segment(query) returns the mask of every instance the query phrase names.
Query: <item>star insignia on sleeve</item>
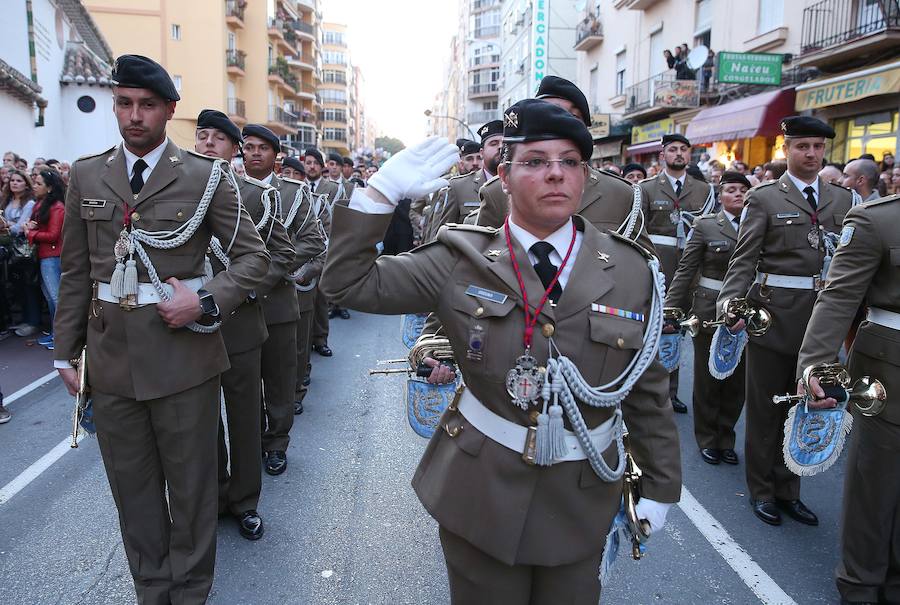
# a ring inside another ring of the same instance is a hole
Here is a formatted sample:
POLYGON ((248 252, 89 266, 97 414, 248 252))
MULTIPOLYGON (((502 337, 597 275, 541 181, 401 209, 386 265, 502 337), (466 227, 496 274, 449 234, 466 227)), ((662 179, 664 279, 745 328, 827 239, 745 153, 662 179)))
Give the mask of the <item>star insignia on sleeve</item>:
POLYGON ((492 250, 488 250, 487 254, 489 258, 490 257, 500 257, 502 253, 502 249, 496 249, 492 250))
POLYGON ((609 261, 610 255, 599 251, 597 252, 598 256, 598 260, 601 260, 608 263, 609 261))

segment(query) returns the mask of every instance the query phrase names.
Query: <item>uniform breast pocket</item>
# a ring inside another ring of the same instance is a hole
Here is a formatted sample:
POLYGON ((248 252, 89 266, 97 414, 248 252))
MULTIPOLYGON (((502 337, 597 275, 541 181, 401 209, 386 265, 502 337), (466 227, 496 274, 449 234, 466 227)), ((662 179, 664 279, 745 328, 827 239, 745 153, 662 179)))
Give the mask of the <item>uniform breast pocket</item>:
MULTIPOLYGON (((643 341, 643 323, 637 320, 591 311, 589 317, 589 349, 583 357, 590 367, 599 369, 603 373, 598 377, 603 380, 611 379, 621 372, 637 350, 641 348, 643 341)), ((591 370, 592 374, 597 370, 591 370)))
POLYGON ((788 249, 795 249, 809 246, 807 236, 812 227, 806 216, 799 213, 785 213, 774 215, 769 217, 769 229, 778 246, 788 249))
MULTIPOLYGON (((194 214, 196 210, 196 202, 159 200, 152 203, 152 207, 147 210, 147 215, 152 224, 149 229, 154 230, 171 230, 176 229, 189 220, 194 214)), ((149 228, 145 225, 143 228, 149 228)))
POLYGON ((900 266, 900 247, 892 246, 890 249, 890 260, 892 265, 896 266, 900 266))
POLYGON ((514 333, 504 330, 504 325, 516 305, 511 296, 481 288, 486 298, 477 297, 464 293, 469 286, 465 284, 457 284, 456 291, 451 301, 452 306, 456 313, 455 322, 445 322, 445 328, 455 341, 465 343, 466 349, 462 354, 466 359, 466 363, 482 366, 503 367, 503 377, 518 355, 522 354, 523 347, 522 340, 524 321, 519 322, 514 333), (491 364, 485 364, 488 359, 492 360, 491 364))
POLYGON ((846 215, 844 214, 834 214, 833 217, 833 226, 835 227, 834 231, 839 233, 841 229, 846 215))
POLYGON ((102 204, 94 203, 90 200, 86 200, 82 202, 80 216, 86 222, 88 235, 89 246, 92 251, 98 249, 100 245, 100 230, 109 231, 111 237, 117 236, 118 232, 108 226, 113 217, 115 206, 112 202, 106 201, 102 204))

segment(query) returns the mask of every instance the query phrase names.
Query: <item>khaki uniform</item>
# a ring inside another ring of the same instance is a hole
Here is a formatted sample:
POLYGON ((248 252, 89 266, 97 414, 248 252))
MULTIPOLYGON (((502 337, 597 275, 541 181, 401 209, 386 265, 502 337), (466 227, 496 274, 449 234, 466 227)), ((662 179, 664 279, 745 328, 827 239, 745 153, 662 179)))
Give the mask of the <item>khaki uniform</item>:
MULTIPOLYGON (((849 370, 854 379, 869 375, 882 381, 888 394, 886 406, 880 415, 868 418, 855 413, 846 466, 842 524, 842 560, 836 570, 837 586, 842 598, 854 602, 900 602, 900 407, 897 395, 900 391, 900 334, 897 330, 865 320, 861 325, 849 357, 849 370)), ((828 273, 828 283, 816 301, 799 354, 798 375, 811 364, 834 361, 856 311, 864 299, 874 308, 900 314, 900 231, 896 228, 900 218, 900 196, 894 195, 853 208, 844 221, 844 230, 853 229, 851 240, 839 247, 828 273)))
MULTIPOLYGON (((309 372, 314 318, 318 293, 318 286, 305 291, 298 290, 297 294, 299 310, 299 319, 297 323, 297 378, 295 388, 295 401, 303 402, 309 388, 302 383, 309 372)), ((325 257, 324 240, 323 250, 306 265, 304 285, 308 285, 314 280, 318 280, 323 270, 325 257)), ((310 220, 320 232, 324 232, 325 220, 330 226, 330 218, 328 210, 324 204, 320 207, 318 216, 310 216, 310 220)), ((297 227, 303 230, 308 228, 302 223, 297 227)))
MULTIPOLYGON (((264 451, 287 451, 294 415, 293 402, 298 373, 297 362, 297 323, 300 318, 298 298, 293 279, 288 274, 323 251, 324 244, 314 222, 308 221, 302 232, 298 232, 298 227, 307 216, 308 208, 305 202, 299 209, 292 223, 286 227, 293 241, 295 256, 294 261, 288 269, 269 276, 266 284, 270 288, 260 292, 269 335, 262 349, 262 372, 264 399, 264 430, 262 436, 262 447, 264 451)), ((279 191, 281 198, 281 219, 285 221, 297 192, 305 185, 301 182, 283 178, 273 175, 270 185, 279 191)))
POLYGON ((463 223, 464 219, 468 213, 479 208, 480 203, 479 192, 483 184, 488 180, 483 169, 478 169, 468 174, 451 178, 448 186, 434 194, 434 198, 441 201, 440 215, 433 221, 433 227, 430 232, 432 240, 441 226, 448 223, 463 223))
MULTIPOLYGON (((312 344, 319 346, 327 345, 329 330, 329 301, 324 297, 317 287, 316 292, 315 308, 313 318, 312 344)), ((323 175, 319 182, 315 191, 314 195, 327 195, 327 205, 323 203, 322 223, 326 233, 330 235, 333 207, 338 201, 339 186, 323 175)))
MULTIPOLYGON (((116 502, 125 548, 140 604, 204 603, 212 584, 215 555, 217 487, 215 474, 219 387, 219 375, 230 366, 221 333, 199 334, 190 330, 167 328, 154 304, 126 311, 117 304, 92 300, 92 283, 110 281, 115 266, 114 245, 123 227, 125 203, 131 208, 133 226, 150 231, 176 229, 194 216, 215 160, 181 149, 170 142, 137 197, 132 196, 121 146, 78 160, 72 167, 67 195, 59 304, 55 320, 55 360, 75 359, 86 344, 98 440, 113 496, 116 502)), ((249 215, 238 207, 234 189, 224 178, 218 185, 201 226, 187 243, 170 251, 145 248, 161 280, 202 277, 210 236, 227 242, 232 240, 237 217, 241 221, 231 250, 231 267, 205 284, 225 318, 240 305, 265 275, 270 259, 249 215)), ((138 280, 149 283, 146 266, 137 260, 138 280)))
MULTIPOLYGON (((694 223, 692 235, 687 243, 666 297, 666 306, 679 308, 703 321, 713 321, 716 317, 716 298, 720 290, 696 283, 700 277, 721 282, 725 276, 729 260, 737 242, 738 234, 736 227, 722 210, 717 213, 701 216, 694 223)), ((708 368, 710 345, 715 328, 703 328, 693 340, 694 350, 694 375, 693 396, 694 432, 699 448, 733 449, 735 444, 734 428, 743 407, 745 384, 743 359, 732 375, 723 380, 718 380, 711 375, 708 368)))
MULTIPOLYGON (((237 515, 246 511, 257 509, 261 488, 261 435, 258 428, 261 422, 261 381, 262 347, 269 337, 262 306, 255 292, 225 319, 221 329, 231 367, 221 375, 221 380, 228 423, 228 448, 226 448, 223 422, 219 421, 219 510, 237 515), (230 461, 230 474, 226 468, 230 461)), ((266 291, 271 283, 295 268, 295 250, 288 233, 276 214, 273 199, 272 216, 259 231, 271 258, 267 275, 258 287, 266 291)), ((267 188, 265 184, 249 177, 240 179, 241 201, 254 223, 259 224, 264 214, 262 196, 267 188)), ((213 266, 217 273, 225 269, 214 255, 210 255, 213 266)))
MULTIPOLYGON (((508 603, 538 575, 548 577, 545 594, 567 594, 570 577, 563 571, 574 565, 587 574, 590 592, 579 596, 585 602, 596 602, 600 588, 594 578, 609 526, 620 504, 623 484, 601 482, 587 461, 566 462, 543 468, 526 465, 521 455, 493 441, 470 425, 460 413, 448 411, 440 421, 451 429, 463 427, 454 439, 445 429, 435 431, 412 482, 424 506, 441 526, 454 603, 508 603), (494 569, 510 572, 503 579, 483 574, 482 558, 491 561, 494 569), (467 548, 481 553, 481 560, 466 556, 467 548), (504 583, 510 584, 497 593, 486 592, 504 583)), ((528 414, 512 404, 503 381, 523 351, 523 302, 502 231, 490 228, 450 225, 440 231, 437 241, 400 256, 377 258, 373 245, 389 223, 390 215, 369 215, 338 207, 322 287, 334 300, 365 312, 401 314, 434 311, 441 320, 468 388, 492 413, 523 426, 532 424, 528 414), (483 357, 478 361, 466 357, 470 330, 477 325, 483 329, 483 357), (506 296, 502 303, 479 299, 464 293, 471 284, 506 296)), ((541 313, 532 351, 539 363, 546 363, 548 340, 541 333, 541 325, 555 325, 554 339, 562 353, 572 358, 590 384, 598 385, 620 373, 642 343, 643 323, 590 310, 593 302, 648 313, 651 297, 650 275, 643 257, 631 244, 599 231, 577 216, 575 220, 584 237, 561 299, 555 309, 547 305, 541 313), (607 262, 598 257, 601 251, 609 255, 607 262)), ((665 503, 679 500, 681 476, 677 434, 666 392, 666 374, 659 363, 653 363, 623 403, 624 415, 633 439, 632 451, 644 474, 641 487, 644 496, 665 503)), ((527 260, 521 267, 530 300, 538 300, 545 289, 527 260)), ((595 427, 610 417, 612 410, 580 406, 588 427, 595 427)), ((527 252, 514 243, 517 259, 527 259, 527 252)))
MULTIPOLYGON (((659 237, 675 237, 677 233, 676 226, 671 219, 671 213, 677 208, 689 212, 696 212, 702 209, 710 192, 709 186, 686 174, 680 196, 677 196, 665 172, 663 170, 659 175, 642 181, 640 185, 642 192, 642 210, 646 223, 646 229, 654 243, 661 267, 665 275, 667 287, 671 284, 682 252, 677 246, 666 245, 660 242, 659 237)), ((679 367, 670 373, 669 395, 673 400, 677 398, 679 378, 679 367)))
MULTIPOLYGON (((773 324, 764 336, 751 337, 746 348, 746 428, 745 451, 747 480, 751 498, 758 501, 799 499, 800 478, 789 471, 784 464, 782 455, 783 425, 788 411, 787 406, 774 406, 772 395, 795 391, 796 385, 794 372, 797 362, 797 355, 816 296, 815 290, 754 285, 757 271, 779 275, 812 277, 821 273, 825 254, 823 250, 812 248, 807 238, 812 228, 812 209, 786 172, 778 181, 757 186, 748 193, 737 245, 716 304, 720 314, 723 301, 730 298, 746 297, 766 308, 773 316, 773 324)), ((851 193, 846 189, 819 180, 818 222, 823 231, 840 232, 842 222, 851 205, 851 193)))

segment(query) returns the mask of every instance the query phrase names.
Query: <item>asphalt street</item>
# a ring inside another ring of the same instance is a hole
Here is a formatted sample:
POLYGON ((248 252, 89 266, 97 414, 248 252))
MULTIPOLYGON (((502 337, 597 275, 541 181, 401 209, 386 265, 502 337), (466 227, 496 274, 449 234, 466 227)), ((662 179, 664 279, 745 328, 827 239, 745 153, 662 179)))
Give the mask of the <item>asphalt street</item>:
MULTIPOLYGON (((217 605, 348 604, 448 604, 446 575, 434 521, 424 512, 409 484, 426 442, 407 426, 403 401, 404 377, 369 377, 367 371, 377 360, 406 356, 400 337, 400 318, 352 314, 351 320, 332 320, 330 343, 335 356, 327 359, 314 354, 313 383, 304 414, 296 418, 285 475, 264 478, 260 512, 267 528, 264 538, 252 543, 241 538, 232 519, 220 521, 216 575, 210 602, 217 605)), ((693 437, 691 414, 677 416, 681 439, 685 487, 699 505, 689 517, 680 507, 672 508, 664 531, 652 536, 647 557, 637 562, 621 557, 603 594, 602 603, 695 605, 770 603, 830 604, 839 602, 831 576, 838 557, 843 463, 817 477, 803 480, 802 498, 820 517, 820 527, 810 528, 786 518, 782 527, 769 527, 753 517, 747 501, 743 462, 743 418, 738 426, 740 466, 709 466, 700 459, 693 437)), ((71 400, 57 378, 9 404, 14 420, 0 428, 0 602, 10 605, 134 603, 134 595, 119 534, 117 517, 95 439, 88 438, 37 474, 33 465, 67 438, 71 400), (34 479, 26 484, 22 472, 34 479)), ((687 345, 681 371, 681 399, 690 402, 691 352, 687 345)))

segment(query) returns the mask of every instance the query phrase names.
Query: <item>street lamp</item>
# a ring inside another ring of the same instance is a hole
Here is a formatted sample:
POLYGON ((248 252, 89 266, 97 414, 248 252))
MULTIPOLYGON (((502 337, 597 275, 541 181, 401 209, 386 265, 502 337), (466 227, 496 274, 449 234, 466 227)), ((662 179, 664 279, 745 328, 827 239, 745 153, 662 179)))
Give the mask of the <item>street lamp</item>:
POLYGON ((436 118, 440 118, 452 120, 457 122, 467 129, 473 140, 477 140, 477 137, 471 129, 465 122, 458 118, 452 116, 440 115, 435 115, 430 109, 426 109, 423 114, 427 117, 436 118))

